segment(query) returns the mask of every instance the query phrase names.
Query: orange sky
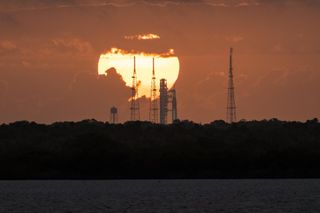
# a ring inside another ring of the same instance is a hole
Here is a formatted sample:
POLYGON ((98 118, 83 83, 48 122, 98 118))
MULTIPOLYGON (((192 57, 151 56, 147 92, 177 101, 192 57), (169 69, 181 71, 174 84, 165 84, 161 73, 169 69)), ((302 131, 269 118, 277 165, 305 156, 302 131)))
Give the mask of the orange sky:
MULTIPOLYGON (((275 117, 287 120, 305 120, 320 116, 320 30, 319 26, 320 14, 320 2, 316 0, 194 0, 187 1, 134 0, 65 0, 51 1, 35 0, 24 1, 1 0, 0 8, 0 123, 21 120, 30 120, 47 123, 66 120, 80 120, 93 117, 98 120, 109 120, 108 110, 113 104, 119 107, 121 121, 129 120, 129 105, 127 101, 130 96, 130 90, 114 70, 109 70, 110 76, 98 76, 97 66, 100 55, 113 47, 130 50, 159 53, 167 52, 170 48, 174 49, 180 63, 180 73, 176 85, 178 101, 178 114, 181 119, 188 119, 203 123, 218 119, 225 119, 228 63, 228 47, 234 47, 234 69, 238 115, 239 119, 267 119, 275 117), (160 39, 125 39, 148 33, 159 35, 160 39)), ((148 119, 148 101, 142 99, 142 119, 148 119)))

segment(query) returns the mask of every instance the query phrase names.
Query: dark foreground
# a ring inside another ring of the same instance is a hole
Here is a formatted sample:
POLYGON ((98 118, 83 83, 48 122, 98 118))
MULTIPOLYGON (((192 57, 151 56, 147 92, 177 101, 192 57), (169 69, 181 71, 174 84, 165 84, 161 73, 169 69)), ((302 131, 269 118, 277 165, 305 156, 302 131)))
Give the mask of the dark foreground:
POLYGON ((24 122, 18 122, 8 125, 0 125, 0 179, 108 179, 131 178, 288 178, 305 178, 320 177, 320 124, 316 119, 304 123, 294 122, 284 122, 275 120, 263 121, 241 122, 230 125, 220 120, 207 125, 200 125, 189 122, 177 122, 169 126, 154 125, 147 122, 129 122, 122 125, 112 125, 90 120, 75 123, 69 122, 46 125, 24 122))
POLYGON ((139 180, 97 181, 6 181, 0 182, 0 212, 7 213, 84 213, 106 213, 116 213, 121 212, 140 213, 144 212, 151 213, 195 213, 199 212, 204 213, 218 212, 231 213, 237 212, 240 213, 280 213, 284 212, 289 213, 316 213, 320 212, 320 179, 299 179, 291 180, 287 179, 275 180, 261 180, 139 180))

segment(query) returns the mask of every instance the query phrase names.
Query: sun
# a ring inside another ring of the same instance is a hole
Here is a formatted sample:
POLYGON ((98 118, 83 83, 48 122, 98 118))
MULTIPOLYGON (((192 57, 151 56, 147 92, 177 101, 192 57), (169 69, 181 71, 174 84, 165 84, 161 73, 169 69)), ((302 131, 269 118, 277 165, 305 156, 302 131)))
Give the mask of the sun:
POLYGON ((177 79, 178 79, 180 66, 178 57, 174 55, 174 49, 169 49, 168 53, 162 53, 160 54, 156 53, 134 52, 128 52, 124 50, 116 48, 113 48, 105 54, 101 54, 98 65, 98 73, 101 75, 107 75, 106 70, 111 68, 115 68, 118 74, 120 74, 128 87, 132 87, 132 77, 134 65, 134 55, 136 58, 136 66, 137 80, 141 82, 139 89, 139 97, 146 96, 148 99, 150 96, 150 91, 152 75, 152 59, 155 58, 155 73, 157 82, 158 82, 157 86, 159 89, 160 79, 166 79, 169 89, 173 87, 177 79))

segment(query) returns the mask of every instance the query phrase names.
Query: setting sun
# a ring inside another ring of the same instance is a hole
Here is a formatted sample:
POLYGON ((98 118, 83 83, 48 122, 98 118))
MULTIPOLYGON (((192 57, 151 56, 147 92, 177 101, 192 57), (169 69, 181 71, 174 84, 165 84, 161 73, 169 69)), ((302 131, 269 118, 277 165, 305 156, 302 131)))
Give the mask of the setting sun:
POLYGON ((141 82, 141 84, 139 87, 139 97, 145 96, 150 98, 150 89, 152 74, 152 58, 155 58, 155 73, 157 81, 163 78, 167 79, 168 88, 172 88, 177 80, 179 73, 179 61, 178 57, 174 56, 174 50, 170 49, 167 53, 157 54, 159 53, 132 52, 128 52, 121 49, 113 48, 108 52, 101 55, 99 60, 98 67, 98 73, 101 75, 106 75, 106 70, 114 67, 121 76, 126 83, 127 86, 131 87, 134 62, 133 58, 136 56, 136 64, 137 80, 141 82))

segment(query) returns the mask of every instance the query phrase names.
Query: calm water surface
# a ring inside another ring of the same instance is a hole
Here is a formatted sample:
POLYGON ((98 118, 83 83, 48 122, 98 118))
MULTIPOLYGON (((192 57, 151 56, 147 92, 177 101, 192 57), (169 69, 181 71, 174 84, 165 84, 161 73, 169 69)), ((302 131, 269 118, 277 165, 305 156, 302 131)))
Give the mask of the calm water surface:
POLYGON ((49 212, 58 213, 130 212, 144 212, 148 213, 157 212, 173 212, 197 212, 270 212, 274 213, 281 212, 295 212, 299 213, 312 212, 320 213, 320 179, 309 179, 307 180, 126 180, 104 181, 4 181, 0 182, 0 213, 12 212, 17 213, 45 213, 49 212))

